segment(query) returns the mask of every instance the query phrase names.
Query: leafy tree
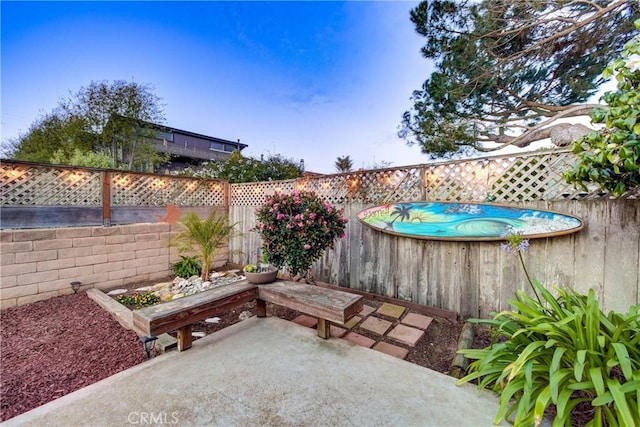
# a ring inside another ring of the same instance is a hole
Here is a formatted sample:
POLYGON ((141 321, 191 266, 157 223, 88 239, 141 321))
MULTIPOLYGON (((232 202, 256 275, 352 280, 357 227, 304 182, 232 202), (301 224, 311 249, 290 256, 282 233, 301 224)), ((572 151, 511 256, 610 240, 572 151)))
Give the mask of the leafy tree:
POLYGON ((113 160, 110 156, 103 153, 88 151, 83 151, 77 147, 69 157, 64 150, 60 149, 56 151, 50 160, 51 163, 58 164, 89 167, 100 168, 114 168, 113 160))
POLYGON ((79 117, 65 115, 61 111, 57 110, 40 118, 30 126, 26 134, 20 136, 13 144, 11 156, 18 160, 48 163, 54 153, 61 152, 60 157, 69 157, 74 150, 90 151, 95 143, 95 136, 84 131, 85 125, 84 121, 79 117))
POLYGON ((589 114, 596 105, 582 104, 601 84, 600 74, 608 59, 619 53, 633 31, 632 21, 640 15, 640 4, 635 0, 568 0, 546 1, 501 0, 465 1, 437 0, 421 2, 410 14, 417 31, 427 39, 421 53, 426 58, 435 61, 436 70, 412 96, 413 108, 404 113, 400 135, 410 144, 418 144, 423 152, 440 154, 457 151, 461 146, 471 146, 483 151, 490 151, 510 144, 522 147, 547 137, 561 145, 570 143, 590 129, 555 123, 557 119, 589 114))
POLYGON ((164 117, 160 98, 152 92, 151 86, 122 80, 117 80, 110 83, 105 81, 91 83, 61 103, 61 108, 69 115, 82 117, 86 122, 88 131, 100 136, 96 149, 110 153, 116 165, 122 165, 127 169, 148 169, 150 165, 158 165, 167 159, 155 151, 150 143, 146 139, 154 136, 154 131, 145 127, 143 122, 164 123, 164 117))
POLYGON ((351 172, 353 169, 353 162, 349 155, 342 157, 338 156, 335 162, 335 167, 338 173, 344 173, 351 172))
POLYGON ((283 180, 299 178, 303 175, 303 171, 300 166, 291 159, 287 159, 280 155, 271 155, 265 160, 258 160, 251 157, 244 157, 236 149, 228 159, 211 161, 203 163, 200 168, 186 168, 178 172, 179 175, 193 176, 203 178, 224 179, 232 183, 269 181, 276 180, 283 180))
POLYGON ((166 158, 156 152, 146 138, 153 136, 153 132, 144 126, 145 122, 162 123, 164 119, 158 97, 151 92, 150 86, 118 80, 111 83, 105 82, 95 82, 62 100, 53 111, 36 120, 25 135, 21 135, 13 144, 13 155, 16 159, 40 162, 50 162, 55 155, 57 159, 72 156, 76 149, 86 152, 106 153, 111 157, 115 166, 140 170, 161 163, 166 158))
MULTIPOLYGON (((566 180, 587 190, 586 183, 597 183, 602 188, 619 197, 629 190, 640 186, 640 35, 636 35, 625 47, 620 57, 609 64, 603 73, 603 77, 608 78, 614 75, 617 81, 617 91, 605 93, 603 97, 609 108, 596 108, 592 114, 592 122, 605 124, 606 128, 586 135, 574 143, 572 151, 580 157, 580 162, 574 169, 564 174, 566 180)), ((640 31, 640 18, 635 24, 640 31)))

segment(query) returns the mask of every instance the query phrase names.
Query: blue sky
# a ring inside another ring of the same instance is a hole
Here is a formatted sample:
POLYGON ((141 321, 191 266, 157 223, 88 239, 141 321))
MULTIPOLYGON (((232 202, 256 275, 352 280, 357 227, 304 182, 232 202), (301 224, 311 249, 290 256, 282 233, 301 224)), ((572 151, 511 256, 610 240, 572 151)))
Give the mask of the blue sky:
POLYGON ((257 157, 275 152, 296 160, 304 159, 308 170, 331 173, 337 156, 350 155, 356 168, 387 161, 396 166, 423 163, 429 160, 415 147, 408 147, 396 135, 403 111, 411 107, 410 92, 419 88, 431 71, 428 62, 419 55, 423 39, 415 33, 408 14, 418 1, 348 2, 20 2, 1 1, 1 110, 2 141, 26 131, 40 114, 51 111, 63 97, 94 81, 123 79, 152 85, 155 93, 163 99, 166 125, 248 144, 243 154, 257 157))

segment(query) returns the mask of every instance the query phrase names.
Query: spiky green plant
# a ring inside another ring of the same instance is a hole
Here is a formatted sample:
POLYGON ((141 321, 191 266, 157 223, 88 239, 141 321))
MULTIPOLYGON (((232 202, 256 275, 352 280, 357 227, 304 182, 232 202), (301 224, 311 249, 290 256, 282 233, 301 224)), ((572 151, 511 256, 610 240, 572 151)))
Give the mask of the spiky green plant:
MULTIPOLYGON (((536 298, 519 291, 510 303, 513 309, 497 313, 493 319, 471 319, 472 322, 490 327, 495 332, 494 341, 489 347, 482 349, 466 349, 459 352, 473 360, 469 367, 468 374, 457 383, 478 380, 478 387, 490 389, 500 394, 500 405, 495 421, 510 420, 516 425, 539 425, 548 406, 554 403, 556 410, 553 426, 571 425, 572 410, 580 404, 593 406, 594 415, 588 426, 640 426, 640 305, 632 306, 627 314, 612 312, 605 316, 592 289, 585 295, 556 288, 557 297, 527 273, 526 277, 536 298)), ((528 241, 511 235, 503 248, 519 254, 528 247, 528 241)))
POLYGON ((201 277, 203 281, 208 281, 213 262, 220 249, 226 245, 229 239, 237 235, 236 224, 230 224, 226 215, 220 215, 214 211, 207 218, 203 220, 194 212, 187 212, 179 223, 184 229, 174 237, 172 244, 178 248, 179 252, 191 254, 195 253, 199 255, 202 264, 201 277))

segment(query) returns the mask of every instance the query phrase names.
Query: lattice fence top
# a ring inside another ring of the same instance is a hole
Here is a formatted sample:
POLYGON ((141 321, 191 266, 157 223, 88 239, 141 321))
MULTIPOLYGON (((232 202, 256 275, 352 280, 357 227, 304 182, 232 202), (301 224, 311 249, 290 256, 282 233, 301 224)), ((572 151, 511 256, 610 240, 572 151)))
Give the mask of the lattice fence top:
POLYGON ((275 193, 291 193, 295 191, 313 191, 326 201, 335 204, 340 204, 355 201, 366 203, 391 202, 405 200, 417 200, 423 197, 423 187, 420 167, 409 167, 384 170, 362 171, 336 175, 313 177, 309 176, 295 180, 252 183, 232 184, 230 193, 231 197, 230 205, 241 206, 259 206, 265 201, 266 197, 275 193))
POLYGON ((225 206, 225 195, 224 182, 199 179, 157 175, 143 175, 127 173, 112 173, 111 197, 113 206, 163 206, 171 204, 181 206, 225 206))
MULTIPOLYGON (((90 169, 22 163, 3 162, 0 166, 0 183, 2 206, 71 206, 98 207, 103 206, 103 182, 108 171, 90 169)), ((170 204, 182 206, 226 206, 226 182, 170 176, 111 171, 110 176, 111 199, 109 203, 113 206, 164 206, 170 204)))
POLYGON ((52 167, 19 164, 3 163, 0 166, 0 176, 1 200, 3 206, 101 206, 102 183, 100 172, 76 169, 68 169, 52 167))
MULTIPOLYGON (((313 191, 331 204, 343 204, 353 202, 376 204, 423 200, 462 201, 492 201, 501 202, 596 198, 610 197, 605 193, 579 191, 563 180, 562 173, 577 164, 577 159, 568 149, 550 152, 537 152, 526 155, 500 156, 367 171, 321 176, 309 176, 295 180, 236 184, 230 185, 227 196, 227 182, 161 175, 122 172, 8 162, 0 164, 2 206, 102 206, 102 182, 105 176, 111 175, 111 206, 163 206, 169 204, 184 206, 225 206, 229 196, 229 205, 244 206, 260 206, 268 196, 276 192, 313 191)), ((640 198, 639 191, 626 194, 626 198, 640 198)))
MULTIPOLYGON (((562 174, 576 165, 578 160, 568 149, 554 151, 536 152, 526 155, 512 155, 444 162, 414 166, 314 177, 309 177, 288 181, 232 184, 230 205, 260 206, 267 196, 276 191, 285 193, 301 190, 313 191, 330 203, 341 204, 353 201, 369 204, 424 200, 459 201, 489 201, 504 202, 564 199, 607 198, 608 194, 595 191, 585 192, 578 190, 564 181, 562 174)), ((638 192, 626 194, 625 198, 638 198, 638 192)))
POLYGON ((587 197, 587 195, 576 190, 564 181, 562 173, 576 165, 577 159, 569 151, 536 153, 526 156, 504 156, 428 165, 425 169, 425 182, 427 198, 433 200, 460 201, 531 201, 587 197))

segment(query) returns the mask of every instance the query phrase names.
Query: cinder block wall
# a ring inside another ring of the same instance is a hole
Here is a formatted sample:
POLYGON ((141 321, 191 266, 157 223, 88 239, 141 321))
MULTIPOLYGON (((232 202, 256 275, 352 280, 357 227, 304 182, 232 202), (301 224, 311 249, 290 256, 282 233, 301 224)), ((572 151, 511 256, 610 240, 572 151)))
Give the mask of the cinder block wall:
POLYGON ((164 278, 171 275, 170 263, 179 259, 176 249, 168 246, 169 236, 177 230, 167 223, 150 223, 108 227, 88 227, 0 231, 0 309, 72 293, 70 282, 80 281, 83 289, 94 287, 101 289, 109 289, 133 283, 164 278))

